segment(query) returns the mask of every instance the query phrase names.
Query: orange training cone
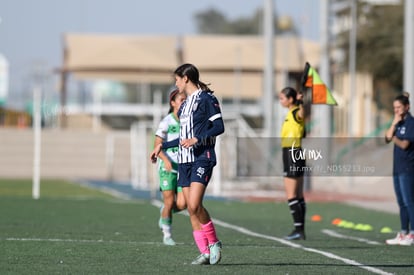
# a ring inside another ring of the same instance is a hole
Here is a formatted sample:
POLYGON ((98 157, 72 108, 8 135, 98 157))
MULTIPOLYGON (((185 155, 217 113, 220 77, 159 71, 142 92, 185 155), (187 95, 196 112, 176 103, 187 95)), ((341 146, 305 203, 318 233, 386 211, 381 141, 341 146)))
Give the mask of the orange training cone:
POLYGON ((321 221, 322 219, 323 218, 319 215, 313 215, 311 218, 311 220, 316 222, 317 221, 321 221))
POLYGON ((336 219, 332 220, 332 225, 337 225, 343 220, 339 218, 334 218, 336 219))

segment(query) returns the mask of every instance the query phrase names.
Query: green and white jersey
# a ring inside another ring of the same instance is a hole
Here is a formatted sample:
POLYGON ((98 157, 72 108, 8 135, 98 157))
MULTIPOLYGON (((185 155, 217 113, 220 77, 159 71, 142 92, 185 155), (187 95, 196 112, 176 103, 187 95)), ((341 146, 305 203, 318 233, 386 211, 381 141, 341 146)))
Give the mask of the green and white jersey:
MULTIPOLYGON (((161 121, 155 135, 163 139, 164 142, 169 141, 175 140, 175 139, 179 138, 180 126, 179 122, 172 112, 165 117, 161 121)), ((173 168, 172 172, 177 172, 176 167, 177 169, 178 163, 178 146, 176 147, 169 148, 163 151, 168 157, 173 164, 173 168)), ((160 160, 160 169, 164 169, 164 164, 162 160, 160 160)))

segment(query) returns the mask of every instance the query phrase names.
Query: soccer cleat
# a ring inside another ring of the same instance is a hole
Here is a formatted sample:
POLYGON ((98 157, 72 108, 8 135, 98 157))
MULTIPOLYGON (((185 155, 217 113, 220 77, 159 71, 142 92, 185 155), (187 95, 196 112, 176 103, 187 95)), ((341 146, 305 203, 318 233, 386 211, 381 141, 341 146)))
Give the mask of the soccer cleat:
POLYGON ((391 245, 399 245, 404 238, 405 238, 405 234, 404 234, 401 232, 399 232, 396 237, 392 239, 388 239, 384 242, 386 242, 386 244, 391 245))
POLYGON ((399 244, 405 246, 409 246, 413 244, 414 242, 414 234, 412 233, 408 234, 404 237, 404 238, 400 240, 399 244))
POLYGON ((210 255, 206 254, 201 254, 190 264, 195 265, 205 265, 210 264, 210 255))
POLYGON ((209 263, 212 265, 217 264, 221 259, 221 253, 222 245, 221 241, 217 241, 216 243, 209 245, 210 252, 210 256, 209 263))
POLYGON ((306 238, 304 231, 294 230, 289 234, 290 235, 284 237, 284 239, 289 240, 305 240, 306 238))
POLYGON ((170 237, 164 237, 163 240, 163 242, 165 245, 172 246, 176 245, 175 241, 170 237))

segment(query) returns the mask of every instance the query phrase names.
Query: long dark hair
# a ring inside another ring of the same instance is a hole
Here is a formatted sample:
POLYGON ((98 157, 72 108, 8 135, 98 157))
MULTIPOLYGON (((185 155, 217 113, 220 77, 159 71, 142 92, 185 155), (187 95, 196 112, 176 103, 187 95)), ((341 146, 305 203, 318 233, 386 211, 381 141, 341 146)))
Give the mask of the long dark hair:
POLYGON ((286 97, 288 99, 293 98, 293 104, 297 104, 297 94, 298 94, 296 90, 294 88, 290 87, 284 87, 286 88, 282 89, 281 93, 283 93, 286 97))
POLYGON ((174 101, 179 93, 179 91, 180 90, 176 89, 172 91, 171 91, 169 95, 169 107, 170 105, 169 109, 168 114, 172 113, 174 110, 173 106, 172 106, 171 102, 174 101))
POLYGON ((174 71, 174 75, 176 75, 182 78, 182 77, 187 76, 188 79, 193 83, 204 91, 208 92, 213 93, 208 87, 208 85, 204 83, 199 80, 199 72, 197 68, 192 64, 187 63, 181 65, 174 71))

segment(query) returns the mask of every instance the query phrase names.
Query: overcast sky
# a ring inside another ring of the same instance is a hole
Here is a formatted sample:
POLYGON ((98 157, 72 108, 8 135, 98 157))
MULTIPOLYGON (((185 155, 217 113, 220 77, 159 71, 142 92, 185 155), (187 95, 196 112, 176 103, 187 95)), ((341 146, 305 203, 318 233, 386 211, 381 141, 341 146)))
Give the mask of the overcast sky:
MULTIPOLYGON (((230 19, 250 16, 264 4, 265 0, 150 0, 146 1, 140 0, 0 0, 0 53, 6 57, 10 64, 10 85, 9 94, 24 89, 24 77, 31 73, 34 64, 39 62, 51 68, 60 66, 62 53, 62 34, 66 32, 91 32, 125 34, 192 34, 196 32, 194 16, 197 13, 212 7, 222 12, 230 19)), ((311 0, 275 0, 274 4, 277 15, 291 15, 303 35, 307 38, 317 40, 319 33, 319 1, 311 0)))

